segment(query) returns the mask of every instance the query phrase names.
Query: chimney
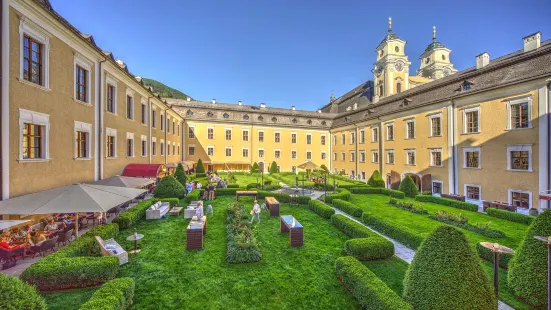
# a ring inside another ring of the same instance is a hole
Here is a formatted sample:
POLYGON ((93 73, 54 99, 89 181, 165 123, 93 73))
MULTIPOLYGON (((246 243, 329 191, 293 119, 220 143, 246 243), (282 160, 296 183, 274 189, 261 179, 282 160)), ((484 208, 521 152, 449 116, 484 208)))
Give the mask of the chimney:
POLYGON ((530 35, 523 38, 524 42, 524 52, 528 52, 537 49, 541 46, 541 32, 537 32, 535 33, 530 35))
POLYGON ((319 113, 322 113, 322 110, 320 109, 316 111, 319 113))
POLYGON ((488 65, 490 61, 490 55, 486 52, 483 53, 476 56, 476 68, 477 70, 482 68, 488 65))
POLYGON ((186 101, 190 102, 191 101, 191 97, 188 96, 186 99, 186 101))
POLYGON ((240 101, 242 100, 238 101, 238 105, 241 106, 242 106, 242 101, 240 101))
POLYGON ((291 108, 294 112, 296 108, 295 107, 295 106, 292 106, 291 108))
POLYGON ((216 99, 212 99, 212 103, 215 104, 216 104, 216 99))
POLYGON ((263 108, 267 107, 266 106, 265 103, 260 103, 260 107, 263 108))

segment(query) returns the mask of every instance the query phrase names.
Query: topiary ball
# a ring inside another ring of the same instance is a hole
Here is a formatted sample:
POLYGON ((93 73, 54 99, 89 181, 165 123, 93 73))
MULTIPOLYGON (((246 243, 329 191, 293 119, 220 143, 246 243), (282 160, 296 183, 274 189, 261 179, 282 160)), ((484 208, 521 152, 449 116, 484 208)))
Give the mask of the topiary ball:
POLYGON ((153 194, 155 198, 183 198, 185 189, 183 185, 179 182, 172 176, 166 176, 158 183, 154 190, 153 194))

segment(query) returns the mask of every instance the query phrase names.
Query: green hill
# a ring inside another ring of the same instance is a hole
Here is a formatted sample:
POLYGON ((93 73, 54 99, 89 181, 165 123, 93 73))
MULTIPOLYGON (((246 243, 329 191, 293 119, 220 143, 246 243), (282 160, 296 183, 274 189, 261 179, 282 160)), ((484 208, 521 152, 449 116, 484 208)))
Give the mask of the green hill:
POLYGON ((162 97, 166 98, 183 99, 187 99, 187 97, 191 97, 178 90, 168 86, 158 81, 151 79, 146 78, 142 78, 143 84, 147 86, 152 86, 154 92, 159 94, 162 97))

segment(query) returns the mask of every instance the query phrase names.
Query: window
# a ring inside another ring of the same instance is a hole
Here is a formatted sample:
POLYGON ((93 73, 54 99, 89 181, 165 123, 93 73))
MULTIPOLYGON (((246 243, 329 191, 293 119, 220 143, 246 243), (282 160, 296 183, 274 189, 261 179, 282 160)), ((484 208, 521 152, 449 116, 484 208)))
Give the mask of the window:
POLYGON ((167 156, 170 156, 171 154, 171 149, 170 142, 167 142, 167 156))
POLYGON ((311 145, 312 143, 312 138, 311 134, 307 134, 306 137, 306 143, 307 145, 311 145))
POLYGON ((23 148, 22 159, 36 159, 43 158, 43 142, 44 126, 37 125, 33 124, 25 123, 23 129, 23 148))
POLYGON ((141 122, 142 124, 146 124, 147 108, 146 104, 142 103, 141 106, 142 110, 141 113, 142 111, 141 118, 141 122))
POLYGON ((378 127, 374 127, 373 129, 372 127, 372 142, 378 142, 379 133, 378 131, 378 127))
POLYGON ((321 153, 321 160, 326 160, 326 153, 327 152, 323 151, 321 153))
POLYGON ((49 115, 26 110, 19 108, 20 116, 19 120, 20 130, 20 146, 19 159, 22 160, 29 159, 27 160, 49 159, 49 130, 50 126, 49 121, 49 115))
POLYGON ((415 121, 413 120, 409 120, 407 121, 406 122, 406 139, 414 139, 415 137, 415 121))
POLYGON ((465 185, 466 198, 469 199, 476 200, 480 200, 480 186, 474 185, 465 185))
POLYGON ((133 97, 129 95, 127 95, 126 106, 126 118, 131 120, 134 119, 134 112, 133 101, 133 97))
POLYGON ((178 155, 180 155, 180 147, 179 143, 177 149, 178 155))
POLYGON ((164 143, 162 139, 161 138, 160 145, 160 155, 163 156, 164 154, 164 143))
POLYGON ((480 168, 480 148, 464 148, 464 168, 480 168))
POLYGON ((531 98, 524 98, 522 99, 512 100, 508 102, 508 113, 510 116, 509 124, 508 125, 508 129, 512 129, 529 128, 531 127, 530 112, 531 98))
POLYGON ((389 141, 394 140, 394 128, 393 124, 388 124, 387 126, 386 124, 387 133, 386 131, 387 140, 389 141))
POLYGON ((152 110, 152 127, 155 128, 156 128, 156 111, 154 110, 152 110))
POLYGON ((259 131, 258 134, 258 141, 260 142, 264 142, 264 133, 263 131, 259 131))
POLYGON ((225 156, 227 157, 231 157, 232 155, 232 148, 230 147, 226 147, 225 150, 225 156))
POLYGON ((333 161, 337 161, 337 152, 334 152, 333 155, 333 161))
POLYGON ((43 86, 45 86, 43 82, 43 65, 44 59, 43 52, 44 48, 42 44, 35 39, 27 35, 24 35, 23 42, 23 79, 30 82, 43 86))
POLYGON ((167 117, 166 123, 167 133, 170 133, 170 125, 171 123, 169 118, 167 117))
POLYGON ((507 145, 508 161, 508 170, 527 171, 532 171, 532 162, 531 157, 532 153, 532 149, 531 145, 507 145))
POLYGON ((379 152, 377 151, 372 151, 372 163, 378 163, 379 161, 379 152))
POLYGON ((212 140, 214 139, 214 128, 210 127, 208 128, 207 129, 207 139, 212 140))
POLYGON ((260 158, 264 158, 264 151, 263 149, 259 149, 258 152, 258 157, 260 158))
POLYGON ((75 83, 76 89, 76 99, 84 102, 88 102, 88 71, 82 67, 78 65, 76 67, 75 77, 76 77, 75 83))
POLYGON ((325 135, 321 135, 320 139, 321 145, 326 145, 326 137, 325 135))
POLYGON ((110 84, 108 84, 107 87, 107 98, 106 107, 107 111, 111 113, 115 113, 115 105, 116 95, 116 91, 115 87, 110 84))
POLYGON ((297 142, 297 134, 295 133, 291 133, 291 142, 292 144, 296 144, 297 142))
POLYGON ((208 146, 207 149, 207 155, 210 156, 214 156, 214 147, 212 146, 208 146))
POLYGON ((345 133, 342 133, 341 136, 342 145, 345 145, 346 140, 346 136, 345 133))
POLYGON ((478 133, 479 131, 479 112, 480 112, 479 108, 473 108, 471 109, 465 109, 464 112, 464 133, 478 133))
POLYGON ((432 181, 432 193, 435 194, 442 194, 443 187, 443 183, 439 181, 432 181))
POLYGON ((156 156, 156 150, 157 148, 156 141, 152 141, 152 155, 155 156, 156 156))
POLYGON ((365 130, 361 130, 359 133, 359 142, 360 144, 364 144, 365 142, 365 130))
POLYGON ((337 143, 337 135, 333 135, 333 145, 336 145, 337 143))
POLYGON ((249 150, 247 148, 243 148, 242 151, 242 157, 246 158, 249 157, 249 150))
POLYGON ((442 165, 442 150, 440 149, 434 149, 430 150, 430 165, 436 167, 441 167, 442 165))
POLYGON ((514 190, 509 190, 509 204, 516 206, 516 207, 525 208, 529 209, 531 204, 531 192, 520 191, 514 190))
POLYGON ((225 140, 226 140, 230 141, 232 138, 232 130, 230 129, 226 129, 225 132, 225 140))
POLYGON ((402 85, 401 80, 398 80, 396 85, 396 89, 397 93, 401 93, 402 89, 402 85))
POLYGON ((341 152, 341 161, 345 161, 345 152, 341 152))
POLYGON ((276 143, 280 143, 281 135, 279 132, 275 132, 274 135, 274 142, 276 143))
POLYGON ((141 143, 141 154, 142 156, 146 156, 147 154, 147 141, 142 138, 141 143))
POLYGON ((134 155, 134 139, 132 138, 128 138, 127 136, 127 157, 133 157, 134 155))
POLYGON ((441 116, 437 115, 439 116, 432 116, 430 117, 431 129, 431 137, 437 136, 441 136, 441 116))
POLYGON ((291 153, 291 157, 292 159, 296 159, 297 157, 297 152, 296 150, 292 150, 291 153))
POLYGON ((350 151, 350 160, 351 162, 355 162, 355 153, 354 151, 350 151))
POLYGON ((367 160, 366 159, 365 151, 360 151, 359 154, 359 160, 362 164, 363 163, 367 160))
POLYGON ((277 159, 279 159, 281 155, 281 151, 279 150, 275 150, 274 153, 274 157, 277 159))
POLYGON ((189 145, 188 148, 188 155, 191 156, 195 155, 195 145, 189 145))
POLYGON ((195 139, 195 128, 193 127, 189 127, 188 130, 188 138, 191 139, 195 139))
POLYGON ((173 144, 172 149, 172 155, 176 155, 176 146, 177 145, 173 144))
POLYGON ((415 165, 416 163, 416 152, 417 151, 409 149, 411 150, 406 150, 406 164, 409 165, 415 165))
POLYGON ((311 151, 307 151, 306 154, 306 158, 307 160, 311 160, 312 158, 312 153, 311 151))
POLYGON ((89 156, 88 143, 89 136, 88 132, 78 131, 77 130, 76 136, 76 140, 77 152, 76 157, 79 158, 88 158, 89 156))
POLYGON ((160 129, 163 130, 164 130, 164 116, 161 111, 160 118, 160 129))
POLYGON ((354 144, 355 142, 355 132, 350 132, 350 144, 354 144))
POLYGON ((387 150, 386 153, 386 163, 389 164, 394 164, 395 162, 394 150, 387 150))
POLYGON ((116 141, 117 131, 113 129, 109 128, 106 128, 106 157, 111 158, 115 158, 116 156, 116 141))
POLYGON ((180 136, 180 123, 178 123, 177 127, 178 125, 178 130, 177 135, 180 136))
POLYGON ((242 140, 245 141, 249 141, 249 131, 247 130, 243 130, 242 133, 242 140))

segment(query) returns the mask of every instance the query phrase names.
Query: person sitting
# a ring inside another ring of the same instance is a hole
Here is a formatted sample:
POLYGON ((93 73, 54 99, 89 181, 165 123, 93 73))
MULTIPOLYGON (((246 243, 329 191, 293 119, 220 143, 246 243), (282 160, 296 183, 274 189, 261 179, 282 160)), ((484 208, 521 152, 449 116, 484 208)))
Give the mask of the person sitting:
POLYGON ((36 230, 35 230, 30 233, 30 237, 29 242, 32 246, 37 246, 41 244, 42 242, 46 241, 46 238, 40 231, 36 230))
POLYGON ((203 214, 204 216, 203 209, 203 205, 201 201, 198 201, 197 204, 196 210, 196 214, 197 218, 199 221, 202 220, 203 214))
POLYGON ((11 237, 9 233, 3 233, 2 237, 0 239, 0 247, 5 249, 9 251, 17 249, 21 248, 20 247, 19 245, 10 246, 11 237))
POLYGON ((51 219, 50 219, 48 224, 46 225, 45 230, 50 231, 57 231, 58 229, 58 225, 55 223, 53 218, 51 219))
POLYGON ((196 188, 199 189, 203 188, 202 187, 202 185, 200 181, 198 182, 197 183, 196 188))
POLYGON ((206 186, 204 191, 202 199, 205 200, 207 200, 209 196, 209 188, 210 187, 206 186))

